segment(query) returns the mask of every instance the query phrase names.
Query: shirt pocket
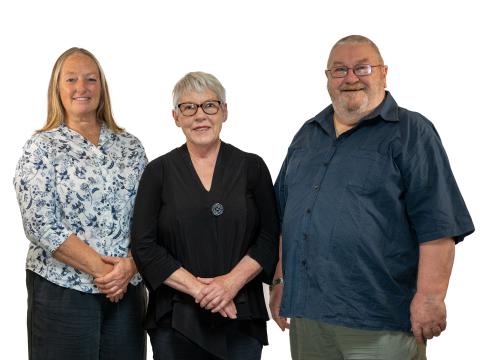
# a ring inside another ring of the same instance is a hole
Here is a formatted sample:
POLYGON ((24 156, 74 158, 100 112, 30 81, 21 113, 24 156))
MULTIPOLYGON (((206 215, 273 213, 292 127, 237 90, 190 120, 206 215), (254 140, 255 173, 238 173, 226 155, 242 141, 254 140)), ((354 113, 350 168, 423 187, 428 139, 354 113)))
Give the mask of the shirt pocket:
POLYGON ((301 166, 302 162, 305 161, 306 151, 302 149, 295 149, 290 156, 287 166, 285 174, 285 182, 287 186, 293 185, 299 182, 305 174, 303 174, 299 171, 301 166))
POLYGON ((388 161, 387 157, 375 151, 362 150, 358 150, 351 154, 349 159, 351 172, 349 175, 349 180, 347 186, 352 190, 358 193, 365 194, 373 193, 379 191, 385 183, 387 176, 386 172, 388 161))

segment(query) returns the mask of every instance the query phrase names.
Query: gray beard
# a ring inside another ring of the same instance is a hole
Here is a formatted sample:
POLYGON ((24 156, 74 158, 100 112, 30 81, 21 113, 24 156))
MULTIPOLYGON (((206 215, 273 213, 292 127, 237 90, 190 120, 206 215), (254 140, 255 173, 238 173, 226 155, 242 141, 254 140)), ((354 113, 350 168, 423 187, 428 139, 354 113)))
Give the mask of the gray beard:
POLYGON ((354 104, 350 106, 347 101, 339 101, 337 105, 333 105, 335 110, 338 114, 341 117, 345 120, 349 121, 356 122, 365 116, 370 112, 367 108, 368 104, 368 99, 366 99, 361 103, 354 104))

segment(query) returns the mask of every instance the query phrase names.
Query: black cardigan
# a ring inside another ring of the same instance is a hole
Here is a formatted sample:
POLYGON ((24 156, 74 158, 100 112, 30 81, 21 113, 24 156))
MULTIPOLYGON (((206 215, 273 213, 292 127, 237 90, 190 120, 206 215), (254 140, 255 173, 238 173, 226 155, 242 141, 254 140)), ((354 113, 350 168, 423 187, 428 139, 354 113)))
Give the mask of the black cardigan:
POLYGON ((266 323, 268 316, 264 300, 262 282, 270 283, 278 258, 279 228, 272 182, 268 169, 262 159, 257 155, 246 153, 228 144, 222 142, 215 167, 210 192, 204 188, 193 166, 186 145, 176 149, 154 160, 146 167, 139 185, 134 212, 132 234, 132 253, 138 268, 150 292, 146 321, 146 327, 171 326, 206 350, 221 358, 226 357, 224 324, 232 322, 199 307, 190 296, 175 290, 162 283, 181 266, 197 277, 214 277, 227 273, 247 254, 262 266, 263 271, 240 291, 235 298, 239 328, 248 334, 255 337, 263 344, 267 344, 266 323), (222 204, 214 209, 214 204, 222 204))

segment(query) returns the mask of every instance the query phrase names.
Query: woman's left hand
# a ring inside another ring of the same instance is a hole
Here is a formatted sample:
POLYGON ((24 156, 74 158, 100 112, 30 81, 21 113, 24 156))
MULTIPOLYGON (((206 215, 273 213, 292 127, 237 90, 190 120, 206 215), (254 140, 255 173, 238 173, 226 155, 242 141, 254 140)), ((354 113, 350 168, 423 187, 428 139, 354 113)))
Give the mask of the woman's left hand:
POLYGON ((137 271, 135 264, 132 258, 102 256, 102 260, 105 262, 114 265, 113 270, 109 273, 101 277, 95 279, 95 283, 102 293, 104 293, 110 301, 117 302, 122 299, 124 294, 127 290, 128 284, 137 271))
POLYGON ((200 282, 206 285, 199 293, 203 296, 199 302, 200 306, 215 313, 225 308, 234 298, 240 289, 235 286, 236 282, 231 274, 224 275, 212 278, 197 278, 200 282))

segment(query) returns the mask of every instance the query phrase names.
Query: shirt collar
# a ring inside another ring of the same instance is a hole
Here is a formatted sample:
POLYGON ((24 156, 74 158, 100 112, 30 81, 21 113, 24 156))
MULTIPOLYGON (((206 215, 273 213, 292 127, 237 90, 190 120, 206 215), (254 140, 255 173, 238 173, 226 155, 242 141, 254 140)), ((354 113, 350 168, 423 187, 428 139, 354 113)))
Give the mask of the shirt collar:
MULTIPOLYGON (((389 91, 385 91, 385 97, 381 104, 376 108, 369 114, 359 121, 361 122, 371 120, 377 118, 377 117, 385 121, 394 122, 399 122, 398 109, 398 105, 389 91)), ((307 121, 307 124, 315 122, 319 124, 328 134, 335 134, 335 131, 333 127, 333 114, 334 112, 333 107, 331 104, 323 110, 313 118, 307 121)))

